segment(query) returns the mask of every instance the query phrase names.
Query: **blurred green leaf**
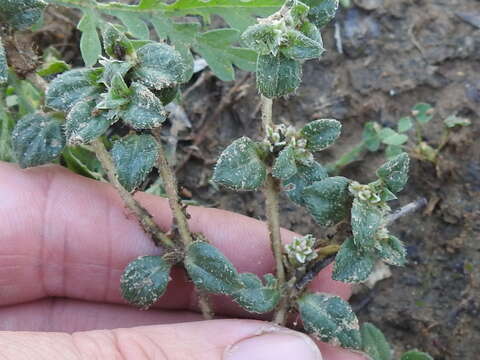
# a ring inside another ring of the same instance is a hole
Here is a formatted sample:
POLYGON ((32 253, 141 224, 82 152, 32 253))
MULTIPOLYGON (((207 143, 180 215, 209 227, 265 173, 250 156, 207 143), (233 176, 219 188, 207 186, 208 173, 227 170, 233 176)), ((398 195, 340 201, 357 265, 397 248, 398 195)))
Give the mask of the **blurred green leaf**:
POLYGON ((412 350, 403 354, 400 360, 435 360, 429 354, 416 350, 412 350))
POLYGON ((102 52, 102 47, 98 32, 97 31, 97 16, 95 12, 90 9, 85 9, 83 16, 78 24, 78 28, 82 33, 80 41, 80 47, 83 58, 86 66, 89 67, 95 65, 102 52))
POLYGON ((5 23, 17 30, 23 30, 35 24, 41 17, 44 9, 47 5, 46 1, 40 0, 2 0, 0 3, 0 23, 5 23))
POLYGON ((429 104, 425 103, 418 103, 413 107, 412 112, 415 117, 419 123, 424 124, 428 123, 433 117, 434 112, 434 108, 429 104))
POLYGON ((361 335, 362 341, 362 350, 370 356, 372 360, 392 360, 393 356, 393 352, 387 340, 382 332, 376 327, 370 323, 363 323, 360 328, 361 335))
POLYGON ((413 119, 410 117, 402 117, 399 121, 397 126, 398 128, 398 132, 402 132, 400 133, 406 132, 409 130, 413 127, 413 119))
POLYGON ((385 262, 390 265, 401 266, 405 265, 406 261, 406 250, 404 245, 399 239, 392 235, 391 235, 386 239, 381 239, 376 242, 375 246, 377 255, 385 262))

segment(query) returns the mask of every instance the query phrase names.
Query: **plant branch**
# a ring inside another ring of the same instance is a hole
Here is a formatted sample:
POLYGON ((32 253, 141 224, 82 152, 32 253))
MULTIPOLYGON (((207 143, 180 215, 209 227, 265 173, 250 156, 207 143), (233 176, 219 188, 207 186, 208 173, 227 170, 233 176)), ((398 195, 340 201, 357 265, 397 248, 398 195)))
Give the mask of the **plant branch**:
POLYGON ((388 216, 386 220, 387 225, 390 225, 400 218, 409 214, 413 212, 415 212, 426 206, 428 202, 426 198, 420 198, 420 199, 405 205, 388 216))
POLYGON ((115 166, 111 157, 101 140, 97 139, 92 143, 92 147, 94 150, 98 159, 105 170, 110 183, 114 186, 125 204, 135 215, 143 228, 151 237, 156 246, 160 246, 161 244, 174 249, 175 245, 173 242, 159 227, 155 222, 152 215, 134 199, 133 195, 130 193, 122 186, 117 177, 115 166))
MULTIPOLYGON (((271 245, 275 261, 276 274, 280 290, 284 288, 286 281, 285 269, 283 263, 283 247, 280 230, 279 209, 279 198, 280 186, 277 180, 271 174, 271 168, 265 183, 264 193, 266 200, 266 215, 271 245)), ((262 124, 266 135, 268 128, 273 127, 272 110, 273 100, 262 96, 262 124)), ((282 326, 286 320, 286 313, 288 310, 288 297, 284 296, 277 307, 275 312, 273 321, 282 326)))
MULTIPOLYGON (((188 224, 188 216, 184 207, 178 194, 178 187, 175 175, 167 160, 166 154, 161 141, 160 133, 160 129, 155 129, 153 133, 157 139, 159 152, 158 166, 159 170, 169 202, 173 217, 174 226, 178 231, 185 249, 193 242, 193 237, 188 224)), ((213 311, 209 303, 208 296, 202 292, 198 291, 198 300, 199 306, 204 318, 208 320, 213 318, 213 311)))

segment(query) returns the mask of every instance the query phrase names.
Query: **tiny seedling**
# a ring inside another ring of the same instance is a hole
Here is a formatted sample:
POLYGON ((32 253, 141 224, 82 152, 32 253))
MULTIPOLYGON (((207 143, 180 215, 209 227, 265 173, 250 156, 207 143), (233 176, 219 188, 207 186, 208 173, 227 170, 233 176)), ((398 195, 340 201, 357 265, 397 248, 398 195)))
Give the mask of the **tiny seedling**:
MULTIPOLYGON (((7 84, 1 91, 2 139, 9 132, 13 119, 18 119, 11 133, 11 155, 23 168, 58 161, 85 175, 110 182, 155 244, 162 249, 162 255, 145 255, 133 260, 126 268, 121 279, 121 292, 126 301, 142 309, 152 307, 166 291, 173 266, 183 267, 198 291, 199 307, 206 318, 213 318, 214 311, 208 300, 209 294, 226 294, 243 309, 256 314, 273 312, 272 322, 285 326, 290 315, 299 315, 306 332, 323 341, 347 348, 361 349, 362 336, 357 318, 347 302, 332 294, 311 292, 307 286, 320 271, 335 260, 333 279, 349 283, 363 282, 369 277, 377 260, 399 266, 407 262, 404 244, 388 230, 391 210, 389 204, 407 184, 410 157, 401 151, 378 168, 370 183, 364 184, 341 176, 330 176, 324 166, 316 160, 315 155, 333 145, 341 133, 341 123, 333 119, 318 119, 297 128, 279 123, 271 111, 275 99, 293 94, 301 83, 303 62, 321 57, 324 52, 321 30, 333 19, 338 7, 338 0, 290 0, 283 2, 268 0, 234 2, 219 0, 212 1, 180 0, 169 2, 143 0, 137 5, 71 0, 49 2, 80 8, 84 14, 78 26, 82 33, 80 47, 87 67, 71 69, 53 53, 44 55, 44 63, 34 75, 22 80, 6 67, 7 61, 2 47, 0 54, 0 81, 7 84), (181 88, 192 76, 193 53, 203 56, 219 78, 233 80, 233 65, 256 71, 256 82, 262 105, 262 132, 253 138, 241 137, 229 145, 221 154, 215 167, 213 182, 233 191, 261 191, 265 194, 269 239, 275 261, 274 273, 261 276, 240 272, 204 235, 190 231, 188 208, 179 198, 176 177, 168 161, 161 136, 162 126, 169 117, 165 106, 177 98, 181 88), (281 238, 279 216, 279 196, 283 191, 291 201, 307 209, 319 226, 335 230, 344 225, 330 240, 316 238, 310 234, 304 234, 285 246, 281 238), (132 196, 146 180, 154 168, 158 169, 157 191, 168 198, 175 224, 168 232, 162 231, 145 208, 132 196), (239 29, 221 29, 205 31, 195 22, 177 23, 174 16, 199 15, 207 19, 221 7, 226 22, 239 29), (154 29, 164 41, 150 41, 150 31, 154 29), (265 15, 255 22, 252 14, 265 15)), ((37 21, 46 3, 40 0, 23 0, 16 2, 0 0, 1 13, 8 25, 1 35, 10 38, 16 29, 24 29, 37 21)), ((390 139, 388 145, 403 145, 390 139)))

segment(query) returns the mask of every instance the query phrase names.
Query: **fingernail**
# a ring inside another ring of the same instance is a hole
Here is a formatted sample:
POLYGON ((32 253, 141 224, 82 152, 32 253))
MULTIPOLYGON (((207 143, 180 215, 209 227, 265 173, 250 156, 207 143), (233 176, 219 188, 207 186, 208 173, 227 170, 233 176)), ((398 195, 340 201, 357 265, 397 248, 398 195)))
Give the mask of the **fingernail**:
POLYGON ((241 341, 228 349, 223 360, 290 360, 294 359, 311 360, 323 360, 320 352, 315 344, 309 337, 299 333, 279 331, 279 332, 261 334, 241 341))

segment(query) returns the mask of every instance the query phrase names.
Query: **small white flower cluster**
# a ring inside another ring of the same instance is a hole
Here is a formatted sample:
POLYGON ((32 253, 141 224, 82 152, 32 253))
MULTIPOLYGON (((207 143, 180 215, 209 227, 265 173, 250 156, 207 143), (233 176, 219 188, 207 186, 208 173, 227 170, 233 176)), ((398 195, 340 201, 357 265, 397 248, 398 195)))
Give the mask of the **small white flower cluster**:
POLYGON ((377 204, 381 202, 381 198, 380 197, 372 187, 368 185, 363 185, 355 181, 350 184, 349 189, 350 193, 356 197, 357 198, 363 201, 369 202, 372 204, 377 204))
POLYGON ((290 262, 293 264, 298 265, 305 264, 310 261, 314 259, 318 256, 314 249, 316 241, 315 237, 310 234, 302 237, 295 237, 291 244, 285 245, 285 249, 290 262))

